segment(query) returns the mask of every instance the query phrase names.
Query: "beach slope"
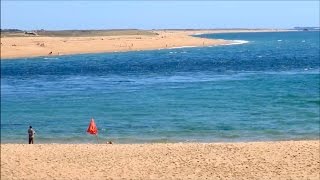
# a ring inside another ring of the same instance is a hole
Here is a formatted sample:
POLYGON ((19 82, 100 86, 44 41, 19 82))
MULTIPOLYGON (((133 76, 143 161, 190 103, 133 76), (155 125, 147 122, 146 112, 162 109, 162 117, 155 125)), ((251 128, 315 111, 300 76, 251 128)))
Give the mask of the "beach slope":
POLYGON ((185 143, 163 144, 98 144, 38 144, 34 145, 18 144, 1 144, 1 179, 74 179, 188 179, 291 179, 319 179, 320 165, 320 152, 319 141, 284 141, 279 142, 225 143, 185 143))

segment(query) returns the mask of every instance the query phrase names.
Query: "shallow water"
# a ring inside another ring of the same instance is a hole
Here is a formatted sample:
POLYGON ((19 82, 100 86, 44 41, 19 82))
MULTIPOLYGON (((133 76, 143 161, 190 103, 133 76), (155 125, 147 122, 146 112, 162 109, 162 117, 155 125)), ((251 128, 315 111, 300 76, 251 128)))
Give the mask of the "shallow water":
POLYGON ((36 141, 46 143, 81 143, 94 142, 95 138, 85 133, 91 117, 95 118, 101 141, 110 140, 120 143, 173 142, 199 141, 203 142, 232 141, 286 140, 299 139, 319 139, 319 108, 320 104, 319 89, 319 32, 278 32, 276 33, 240 33, 201 35, 201 37, 249 41, 248 43, 225 46, 184 48, 163 50, 115 53, 110 53, 19 59, 1 62, 1 143, 27 143, 27 129, 30 124, 36 129, 36 141))

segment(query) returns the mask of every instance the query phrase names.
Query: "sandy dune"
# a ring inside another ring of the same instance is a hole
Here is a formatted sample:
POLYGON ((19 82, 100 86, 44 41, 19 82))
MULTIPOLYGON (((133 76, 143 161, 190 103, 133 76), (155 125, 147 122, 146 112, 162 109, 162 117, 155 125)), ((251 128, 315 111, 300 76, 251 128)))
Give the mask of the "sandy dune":
POLYGON ((124 144, 117 145, 103 144, 41 144, 37 145, 15 144, 1 144, 1 180, 12 179, 121 179, 119 178, 129 179, 244 179, 319 179, 320 165, 320 141, 285 141, 283 142, 264 142, 242 143, 199 143, 153 144, 134 144, 130 145, 124 144))
POLYGON ((92 53, 107 52, 130 51, 143 50, 160 49, 185 46, 206 46, 227 44, 231 43, 229 41, 214 39, 208 39, 189 36, 195 34, 211 33, 232 32, 249 32, 280 31, 278 30, 271 30, 198 30, 183 31, 185 30, 152 31, 150 34, 154 33, 154 35, 128 35, 106 36, 78 37, 42 37, 38 36, 32 37, 1 37, 1 58, 10 59, 8 58, 29 57, 40 56, 73 54, 92 53))

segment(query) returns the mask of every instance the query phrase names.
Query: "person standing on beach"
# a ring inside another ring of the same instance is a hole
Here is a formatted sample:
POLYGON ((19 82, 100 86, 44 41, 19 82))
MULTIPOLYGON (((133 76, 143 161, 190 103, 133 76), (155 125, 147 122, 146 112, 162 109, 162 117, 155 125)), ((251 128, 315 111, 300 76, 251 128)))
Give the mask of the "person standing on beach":
POLYGON ((29 144, 34 144, 34 139, 35 131, 32 127, 31 125, 28 130, 29 140, 29 144))

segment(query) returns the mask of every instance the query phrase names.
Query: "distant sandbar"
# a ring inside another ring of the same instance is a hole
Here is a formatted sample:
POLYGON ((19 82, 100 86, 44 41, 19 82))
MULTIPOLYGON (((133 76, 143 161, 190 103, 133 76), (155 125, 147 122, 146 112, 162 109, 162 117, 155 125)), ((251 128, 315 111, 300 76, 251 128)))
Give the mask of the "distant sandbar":
POLYGON ((270 32, 287 31, 289 30, 265 29, 243 30, 240 29, 236 30, 156 30, 150 31, 128 30, 92 31, 57 31, 39 32, 39 34, 9 33, 3 33, 1 36, 1 59, 7 59, 27 57, 48 56, 54 56, 74 54, 94 53, 113 52, 135 51, 140 50, 147 50, 166 49, 180 47, 196 47, 231 44, 235 42, 219 39, 209 39, 191 36, 200 34, 213 33, 248 32, 270 32))

